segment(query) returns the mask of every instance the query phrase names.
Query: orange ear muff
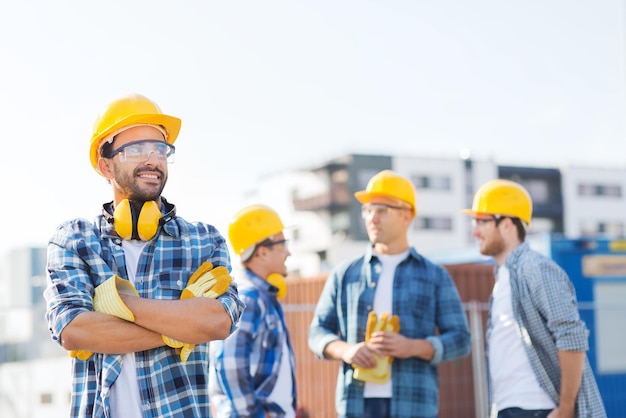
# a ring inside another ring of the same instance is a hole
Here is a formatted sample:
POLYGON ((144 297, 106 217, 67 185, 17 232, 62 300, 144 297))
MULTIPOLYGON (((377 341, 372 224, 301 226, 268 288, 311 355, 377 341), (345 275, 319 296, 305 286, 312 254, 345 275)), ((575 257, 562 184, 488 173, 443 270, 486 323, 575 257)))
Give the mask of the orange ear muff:
POLYGON ((266 281, 278 289, 277 295, 277 299, 281 300, 286 296, 287 290, 287 286, 285 278, 283 275, 276 273, 272 273, 266 277, 266 281))
POLYGON ((122 239, 126 240, 137 239, 147 241, 156 235, 162 215, 156 201, 143 202, 138 208, 135 203, 124 198, 115 208, 113 215, 115 229, 122 239))

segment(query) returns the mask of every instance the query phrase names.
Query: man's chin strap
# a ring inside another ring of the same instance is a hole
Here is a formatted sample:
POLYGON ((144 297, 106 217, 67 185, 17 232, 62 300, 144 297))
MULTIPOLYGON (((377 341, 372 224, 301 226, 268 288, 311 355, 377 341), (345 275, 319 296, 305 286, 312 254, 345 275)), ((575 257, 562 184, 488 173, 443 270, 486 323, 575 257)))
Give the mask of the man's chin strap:
POLYGON ((175 215, 175 206, 168 203, 164 198, 160 198, 167 212, 163 216, 156 201, 149 201, 143 202, 124 199, 113 209, 114 202, 108 202, 103 205, 103 217, 110 223, 114 225, 116 231, 121 238, 125 240, 138 240, 147 241, 151 239, 156 235, 158 228, 172 219, 175 215))

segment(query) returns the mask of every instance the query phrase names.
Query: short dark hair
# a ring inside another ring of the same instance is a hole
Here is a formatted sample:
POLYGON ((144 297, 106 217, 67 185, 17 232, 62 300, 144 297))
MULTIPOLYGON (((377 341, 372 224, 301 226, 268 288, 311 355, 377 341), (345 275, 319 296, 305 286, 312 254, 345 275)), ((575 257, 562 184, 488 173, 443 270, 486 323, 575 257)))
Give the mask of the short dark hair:
POLYGON ((103 158, 110 158, 106 156, 110 156, 112 151, 113 151, 113 142, 115 141, 111 140, 113 141, 106 141, 100 146, 99 151, 99 156, 103 158))
POLYGON ((496 227, 503 219, 507 218, 511 219, 517 230, 517 232, 518 238, 520 242, 524 242, 525 241, 526 233, 526 228, 524 223, 520 218, 507 216, 502 216, 500 217, 496 217, 496 227))
POLYGON ((524 242, 525 241, 526 233, 526 227, 523 221, 519 218, 512 218, 513 222, 517 229, 518 235, 520 242, 524 242))

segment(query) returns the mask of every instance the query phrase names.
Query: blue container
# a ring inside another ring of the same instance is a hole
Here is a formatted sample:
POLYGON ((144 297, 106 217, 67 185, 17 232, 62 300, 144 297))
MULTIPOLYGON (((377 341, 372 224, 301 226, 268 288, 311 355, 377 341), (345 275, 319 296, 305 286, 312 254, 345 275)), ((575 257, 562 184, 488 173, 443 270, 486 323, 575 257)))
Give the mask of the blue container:
POLYGON ((551 241, 550 255, 568 274, 576 290, 581 318, 585 321, 590 332, 588 357, 596 378, 606 409, 608 417, 626 417, 626 241, 597 238, 589 239, 572 239, 553 237, 551 241))

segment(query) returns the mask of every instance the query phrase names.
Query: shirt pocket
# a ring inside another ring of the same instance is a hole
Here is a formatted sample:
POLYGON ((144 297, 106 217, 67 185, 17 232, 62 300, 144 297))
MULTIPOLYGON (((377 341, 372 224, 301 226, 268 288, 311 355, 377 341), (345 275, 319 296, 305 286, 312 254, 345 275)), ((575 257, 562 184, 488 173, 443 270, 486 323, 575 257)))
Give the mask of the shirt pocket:
POLYGON ((412 338, 424 338, 434 334, 435 323, 436 297, 435 290, 431 282, 414 280, 402 289, 405 293, 410 310, 411 318, 405 321, 401 314, 400 325, 402 334, 406 335, 412 338))
POLYGON ((269 350, 274 348, 278 345, 279 341, 279 337, 282 327, 278 318, 272 315, 267 315, 265 321, 265 325, 266 329, 263 338, 263 346, 265 350, 269 350))
POLYGON ((185 277, 182 271, 167 271, 159 273, 157 283, 156 295, 153 295, 155 299, 173 300, 179 299, 182 291, 185 277))

